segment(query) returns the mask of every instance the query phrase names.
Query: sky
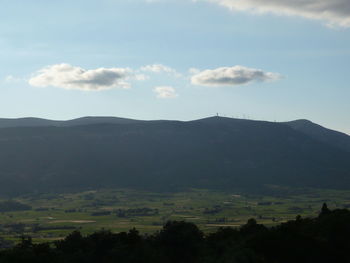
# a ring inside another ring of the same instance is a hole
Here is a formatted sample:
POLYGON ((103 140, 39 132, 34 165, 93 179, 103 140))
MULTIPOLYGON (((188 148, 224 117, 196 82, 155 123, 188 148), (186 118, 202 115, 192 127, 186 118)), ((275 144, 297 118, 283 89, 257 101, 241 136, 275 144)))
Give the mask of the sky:
POLYGON ((324 126, 350 134, 350 0, 128 0, 51 0, 3 0, 0 14, 0 118, 36 117, 63 120, 86 116, 113 116, 140 119, 164 119, 191 120, 215 115, 271 121, 288 121, 298 119, 308 119, 324 126))

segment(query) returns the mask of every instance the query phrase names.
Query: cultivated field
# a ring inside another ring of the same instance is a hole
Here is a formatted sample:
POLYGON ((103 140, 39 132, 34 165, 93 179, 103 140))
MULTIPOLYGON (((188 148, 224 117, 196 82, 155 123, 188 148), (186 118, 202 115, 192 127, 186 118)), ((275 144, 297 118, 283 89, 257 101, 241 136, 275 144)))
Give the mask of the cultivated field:
MULTIPOLYGON (((316 217, 323 203, 326 202, 330 208, 345 208, 350 207, 350 191, 320 190, 310 190, 305 189, 272 196, 245 194, 238 192, 223 192, 194 189, 179 193, 159 193, 138 191, 126 189, 106 189, 101 190, 62 194, 45 194, 25 196, 11 200, 29 206, 19 207, 18 210, 29 209, 22 211, 9 211, 0 213, 0 232, 2 237, 8 240, 17 240, 23 235, 31 235, 35 242, 54 240, 62 238, 76 229, 84 233, 89 233, 102 229, 108 229, 115 232, 126 231, 134 227, 144 233, 151 233, 158 230, 167 220, 184 220, 196 223, 206 232, 210 232, 221 226, 227 226, 238 227, 246 222, 250 218, 256 218, 258 222, 267 225, 274 225, 294 218, 298 215, 305 217, 316 217)), ((9 200, 2 199, 2 205, 9 200)))

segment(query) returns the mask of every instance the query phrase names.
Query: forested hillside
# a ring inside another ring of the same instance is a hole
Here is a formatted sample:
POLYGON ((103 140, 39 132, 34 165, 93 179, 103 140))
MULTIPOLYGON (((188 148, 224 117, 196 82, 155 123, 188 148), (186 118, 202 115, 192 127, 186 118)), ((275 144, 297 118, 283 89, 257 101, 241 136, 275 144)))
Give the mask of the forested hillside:
POLYGON ((119 124, 101 123, 87 125, 0 128, 0 191, 3 195, 37 191, 53 191, 72 190, 105 187, 126 187, 166 191, 188 188, 233 189, 259 189, 266 184, 293 186, 291 187, 350 188, 350 153, 334 145, 323 142, 281 123, 275 123, 214 117, 190 122, 168 121, 142 122, 124 122, 119 124))

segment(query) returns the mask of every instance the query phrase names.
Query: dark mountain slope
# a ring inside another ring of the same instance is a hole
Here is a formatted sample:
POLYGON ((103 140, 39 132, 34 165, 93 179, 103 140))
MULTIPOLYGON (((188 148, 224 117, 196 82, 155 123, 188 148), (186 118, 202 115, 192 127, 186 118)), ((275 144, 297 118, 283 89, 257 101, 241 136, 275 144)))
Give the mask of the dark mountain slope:
POLYGON ((62 121, 57 121, 44 119, 38 118, 24 118, 14 119, 0 118, 0 128, 19 127, 33 127, 52 126, 58 126, 61 122, 62 121))
MULTIPOLYGON (((51 120, 36 118, 28 118, 10 119, 0 118, 0 128, 29 127, 48 127, 52 126, 57 127, 67 127, 84 125, 107 124, 132 124, 168 122, 164 120, 150 121, 138 120, 114 117, 97 117, 90 116, 64 121, 51 120)), ((282 123, 317 140, 350 152, 350 136, 343 133, 328 129, 307 120, 296 120, 294 121, 286 122, 282 123)), ((209 118, 201 119, 194 122, 216 123, 224 121, 234 123, 236 124, 250 122, 254 122, 259 123, 259 121, 255 121, 240 119, 222 118, 224 117, 211 117, 209 118)))
POLYGON ((147 122, 143 121, 123 118, 113 117, 83 117, 66 121, 61 121, 44 119, 36 118, 26 118, 12 119, 0 118, 0 128, 26 127, 42 127, 55 126, 59 127, 64 126, 75 126, 84 125, 103 124, 107 123, 112 124, 128 124, 142 122, 147 122))
POLYGON ((0 129, 0 193, 20 193, 28 191, 69 190, 114 186, 159 190, 173 190, 190 187, 200 187, 222 189, 243 188, 247 189, 258 188, 266 184, 319 187, 350 188, 350 153, 314 139, 283 124, 264 122, 219 118, 211 118, 190 122, 139 122, 128 124, 105 124, 64 127, 33 127, 0 129))
POLYGON ((62 121, 60 125, 61 126, 75 126, 84 125, 103 124, 129 124, 147 122, 145 121, 137 120, 124 118, 114 117, 95 117, 89 116, 91 117, 84 117, 66 121, 62 121))
POLYGON ((286 124, 294 129, 312 137, 313 138, 326 143, 340 148, 349 152, 350 152, 350 137, 346 134, 326 128, 322 126, 307 120, 297 120, 293 121, 284 123, 286 124))

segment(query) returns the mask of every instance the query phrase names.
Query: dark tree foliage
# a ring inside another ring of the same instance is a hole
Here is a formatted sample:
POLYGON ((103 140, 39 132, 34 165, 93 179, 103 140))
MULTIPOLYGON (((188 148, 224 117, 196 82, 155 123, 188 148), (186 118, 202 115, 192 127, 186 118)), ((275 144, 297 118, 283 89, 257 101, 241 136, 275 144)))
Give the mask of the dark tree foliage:
POLYGON ((163 255, 165 262, 174 262, 172 263, 181 262, 185 263, 190 262, 195 262, 195 260, 198 256, 200 252, 202 246, 203 240, 203 233, 199 230, 197 226, 191 223, 179 222, 173 221, 175 222, 168 222, 156 237, 157 245, 158 249, 163 252, 163 255))
POLYGON ((327 205, 328 204, 324 203, 321 210, 320 216, 326 215, 330 214, 331 211, 329 210, 327 205))
POLYGON ((21 242, 13 248, 0 250, 0 263, 34 262, 67 263, 162 263, 270 263, 350 262, 350 211, 343 209, 329 210, 325 204, 318 218, 303 218, 299 216, 295 220, 287 222, 271 228, 258 224, 255 219, 251 219, 243 226, 239 228, 221 228, 212 234, 204 235, 194 223, 172 221, 165 224, 162 230, 152 235, 140 235, 138 231, 133 229, 128 232, 114 233, 107 231, 100 231, 84 237, 79 231, 73 232, 63 240, 52 243, 34 244, 30 237, 23 237, 21 242))

